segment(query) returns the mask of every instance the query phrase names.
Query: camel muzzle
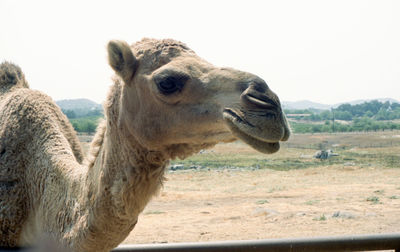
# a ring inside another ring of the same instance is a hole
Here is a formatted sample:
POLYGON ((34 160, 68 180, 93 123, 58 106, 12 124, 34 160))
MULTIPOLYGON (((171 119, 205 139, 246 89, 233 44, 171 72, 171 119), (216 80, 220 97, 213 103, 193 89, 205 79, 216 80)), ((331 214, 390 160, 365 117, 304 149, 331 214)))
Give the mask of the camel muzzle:
POLYGON ((285 116, 282 110, 278 96, 274 93, 262 79, 256 78, 249 82, 246 89, 245 89, 240 96, 240 107, 225 108, 223 114, 225 121, 227 124, 233 135, 240 139, 258 151, 265 153, 273 153, 279 150, 280 145, 279 142, 288 140, 290 132, 285 116))

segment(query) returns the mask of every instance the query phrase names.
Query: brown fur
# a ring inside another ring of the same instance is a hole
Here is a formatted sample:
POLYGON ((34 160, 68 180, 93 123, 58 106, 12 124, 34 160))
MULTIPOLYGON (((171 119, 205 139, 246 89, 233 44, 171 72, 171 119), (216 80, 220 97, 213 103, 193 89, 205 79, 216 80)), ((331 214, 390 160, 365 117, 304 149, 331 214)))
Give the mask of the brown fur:
POLYGON ((277 97, 259 77, 228 68, 217 68, 200 58, 184 44, 173 40, 160 40, 144 39, 131 47, 121 41, 111 41, 108 46, 109 64, 115 71, 114 83, 104 104, 106 118, 99 126, 86 161, 81 164, 82 154, 77 138, 67 119, 49 97, 37 91, 29 90, 20 68, 8 63, 2 63, 0 74, 0 246, 32 245, 43 233, 74 251, 108 251, 119 244, 135 226, 140 213, 162 184, 164 171, 170 159, 177 157, 183 158, 219 142, 228 142, 239 138, 258 150, 268 153, 278 151, 280 141, 289 138, 289 130, 277 97), (168 95, 161 92, 159 81, 173 77, 174 83, 181 83, 180 90, 168 95))
MULTIPOLYGON (((38 151, 44 148, 46 142, 55 143, 51 153, 46 149, 46 155, 57 154, 69 156, 78 163, 82 162, 83 156, 80 144, 68 120, 50 98, 36 91, 30 90, 19 67, 6 62, 0 65, 0 113, 0 231, 0 244, 4 246, 13 246, 17 245, 23 224, 27 217, 27 213, 34 203, 27 200, 28 193, 27 188, 31 188, 30 184, 37 186, 42 186, 41 181, 34 178, 43 176, 40 169, 33 169, 41 166, 36 164, 41 162, 38 151), (32 178, 28 183, 25 178, 32 178)), ((35 191, 29 191, 32 195, 35 191)))

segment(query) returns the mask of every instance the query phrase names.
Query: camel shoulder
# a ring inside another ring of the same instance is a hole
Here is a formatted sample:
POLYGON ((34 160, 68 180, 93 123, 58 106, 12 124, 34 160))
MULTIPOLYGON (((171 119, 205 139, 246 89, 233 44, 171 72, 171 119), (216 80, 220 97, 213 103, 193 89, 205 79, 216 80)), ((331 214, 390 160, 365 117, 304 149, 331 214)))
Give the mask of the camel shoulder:
POLYGON ((0 101, 0 136, 1 134, 1 128, 8 128, 12 125, 17 125, 23 131, 30 131, 34 129, 40 131, 47 136, 54 135, 61 135, 67 139, 77 161, 81 163, 83 160, 84 155, 78 139, 74 130, 67 117, 62 112, 58 105, 54 102, 52 98, 45 94, 39 91, 26 88, 20 88, 4 95, 0 101))
POLYGON ((36 117, 45 116, 47 117, 53 115, 48 113, 50 112, 61 113, 61 111, 52 99, 47 95, 39 91, 26 88, 21 88, 5 94, 1 96, 0 102, 0 106, 2 111, 8 111, 9 113, 13 113, 18 112, 21 118, 27 115, 23 112, 30 112, 29 114, 36 117))

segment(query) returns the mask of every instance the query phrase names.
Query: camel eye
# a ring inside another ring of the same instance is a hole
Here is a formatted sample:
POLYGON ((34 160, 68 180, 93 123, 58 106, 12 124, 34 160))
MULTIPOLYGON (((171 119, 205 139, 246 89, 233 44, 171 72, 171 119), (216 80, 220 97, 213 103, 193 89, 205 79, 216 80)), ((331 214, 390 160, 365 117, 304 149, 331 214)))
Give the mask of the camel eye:
POLYGON ((180 92, 183 88, 188 78, 186 76, 182 76, 178 75, 179 76, 168 76, 158 81, 157 82, 157 86, 160 92, 165 95, 169 95, 178 92, 180 92))

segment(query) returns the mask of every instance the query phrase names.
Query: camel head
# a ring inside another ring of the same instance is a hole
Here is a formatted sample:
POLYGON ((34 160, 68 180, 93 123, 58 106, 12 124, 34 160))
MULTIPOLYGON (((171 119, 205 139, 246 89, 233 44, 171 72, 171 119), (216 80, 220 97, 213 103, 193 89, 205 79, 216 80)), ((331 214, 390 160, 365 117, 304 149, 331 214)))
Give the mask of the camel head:
POLYGON ((171 156, 183 157, 194 152, 214 145, 219 142, 228 142, 240 139, 258 151, 265 153, 273 153, 279 150, 280 142, 289 139, 290 131, 278 97, 269 87, 265 81, 253 74, 229 68, 220 68, 209 63, 198 56, 184 44, 173 40, 163 40, 145 39, 130 46, 124 41, 111 41, 108 45, 109 64, 116 73, 118 81, 121 85, 121 95, 119 104, 118 126, 124 131, 127 139, 131 138, 142 145, 151 150, 173 150, 171 156), (189 148, 192 152, 185 151, 189 148))

